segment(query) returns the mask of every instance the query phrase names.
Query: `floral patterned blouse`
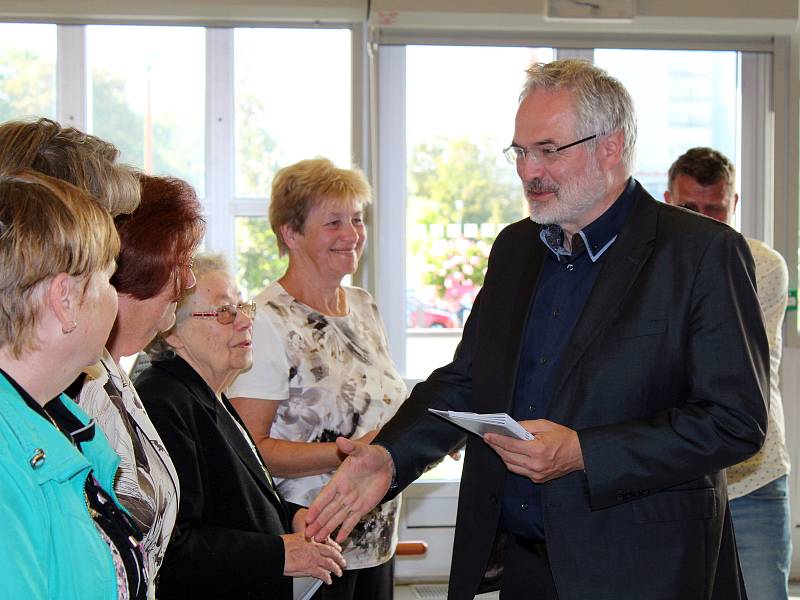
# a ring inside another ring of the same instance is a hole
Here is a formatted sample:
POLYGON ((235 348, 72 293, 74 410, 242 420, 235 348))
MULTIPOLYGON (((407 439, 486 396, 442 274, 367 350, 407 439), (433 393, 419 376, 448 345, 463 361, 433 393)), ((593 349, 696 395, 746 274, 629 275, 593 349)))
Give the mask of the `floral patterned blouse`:
MULTIPOLYGON (((258 308, 254 323, 252 367, 237 378, 228 393, 228 397, 245 397, 281 401, 269 436, 279 439, 310 442, 333 442, 339 436, 357 438, 386 423, 395 413, 406 397, 407 390, 389 355, 385 332, 372 296, 360 288, 344 287, 350 313, 341 317, 326 316, 303 304, 287 293, 279 283, 273 282, 256 299, 258 308)), ((358 524, 343 547, 348 569, 376 566, 390 559, 396 547, 400 497, 377 507, 358 524)), ((275 478, 279 492, 288 501, 307 507, 331 477, 332 473, 296 478, 275 478)))

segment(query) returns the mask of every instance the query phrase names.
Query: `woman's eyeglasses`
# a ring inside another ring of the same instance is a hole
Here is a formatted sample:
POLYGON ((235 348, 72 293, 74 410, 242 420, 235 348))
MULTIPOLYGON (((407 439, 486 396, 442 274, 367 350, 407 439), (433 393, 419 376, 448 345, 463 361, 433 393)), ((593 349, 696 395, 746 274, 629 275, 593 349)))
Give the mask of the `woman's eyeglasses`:
POLYGON ((241 311, 250 318, 254 318, 256 311, 256 302, 249 302, 247 303, 229 304, 223 305, 211 310, 204 312, 192 312, 190 316, 200 318, 216 318, 217 322, 224 325, 230 324, 234 322, 237 316, 239 311, 241 311))

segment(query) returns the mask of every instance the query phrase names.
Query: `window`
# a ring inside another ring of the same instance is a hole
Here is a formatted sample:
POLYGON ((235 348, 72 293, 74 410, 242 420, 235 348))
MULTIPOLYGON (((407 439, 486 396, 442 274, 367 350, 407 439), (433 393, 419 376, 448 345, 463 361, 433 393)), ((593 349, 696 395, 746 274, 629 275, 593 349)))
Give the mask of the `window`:
POLYGON ((121 160, 151 173, 176 176, 191 182, 203 202, 208 224, 204 248, 226 254, 235 266, 245 294, 253 295, 284 272, 287 259, 279 257, 267 217, 271 180, 276 170, 306 157, 325 156, 344 168, 353 163, 352 87, 353 37, 350 28, 217 28, 153 26, 76 26, 11 24, 0 25, 0 120, 45 116, 61 120, 114 143, 121 151, 121 160), (59 89, 64 97, 56 98, 56 70, 62 77, 59 89), (66 54, 57 57, 58 47, 66 54))
POLYGON ((297 29, 236 29, 234 35, 235 151, 235 194, 239 208, 235 220, 235 240, 238 275, 245 294, 255 295, 271 281, 281 276, 286 268, 287 260, 278 256, 277 246, 266 216, 272 179, 277 170, 302 159, 323 156, 330 159, 339 167, 351 167, 351 32, 346 29, 313 30, 297 29))
MULTIPOLYGON (((499 151, 510 142, 518 95, 524 79, 524 70, 533 60, 548 61, 556 57, 555 49, 399 45, 395 38, 392 44, 381 46, 380 95, 381 118, 379 147, 382 219, 393 224, 401 219, 406 221, 402 239, 387 225, 380 230, 382 255, 376 272, 397 272, 397 261, 403 260, 405 273, 402 279, 377 280, 379 305, 387 326, 392 354, 409 380, 425 378, 431 370, 448 362, 460 338, 460 327, 470 311, 471 301, 480 286, 485 254, 500 227, 527 214, 515 170, 504 163, 499 151), (471 202, 479 200, 479 211, 471 202)), ((753 81, 769 81, 769 61, 759 60, 760 54, 731 51, 639 50, 608 49, 558 50, 558 56, 586 55, 621 80, 633 97, 639 116, 638 156, 634 175, 656 199, 663 198, 669 165, 690 146, 707 145, 720 149, 737 164, 740 178, 755 192, 764 187, 763 152, 753 154, 754 161, 741 161, 741 131, 746 125, 753 148, 764 136, 769 114, 762 115, 761 86, 742 95, 742 72, 753 81)), ((742 231, 755 231, 763 194, 749 193, 756 198, 754 212, 742 215, 742 231)))
POLYGON ((260 292, 268 282, 279 279, 285 271, 288 264, 288 257, 279 257, 276 239, 267 217, 252 217, 240 216, 235 218, 236 257, 238 273, 238 282, 244 297, 251 298, 260 292))
POLYGON ((22 118, 43 117, 56 118, 56 52, 57 38, 56 25, 5 24, 0 22, 0 122, 22 118))
POLYGON ((594 62, 622 81, 634 100, 638 117, 637 163, 634 175, 656 199, 662 199, 667 183, 667 171, 674 160, 688 149, 695 146, 710 146, 720 151, 738 166, 738 127, 741 102, 739 53, 715 51, 640 50, 596 49, 594 53, 594 62))
POLYGON ((122 160, 149 173, 175 176, 186 180, 194 186, 200 198, 205 196, 205 41, 203 28, 169 27, 89 26, 87 30, 87 59, 90 82, 88 131, 113 143, 120 149, 122 160))
POLYGON ((501 151, 513 138, 514 117, 525 68, 535 60, 552 61, 552 49, 410 46, 406 50, 406 139, 407 189, 406 212, 406 377, 425 378, 431 370, 450 361, 475 297, 482 284, 492 240, 503 226, 526 216, 525 201, 515 169, 505 161, 501 151))
POLYGON ((341 167, 349 167, 351 160, 351 115, 350 30, 258 29, 235 29, 236 161, 236 197, 268 198, 272 175, 280 168, 302 159, 325 156, 341 167))

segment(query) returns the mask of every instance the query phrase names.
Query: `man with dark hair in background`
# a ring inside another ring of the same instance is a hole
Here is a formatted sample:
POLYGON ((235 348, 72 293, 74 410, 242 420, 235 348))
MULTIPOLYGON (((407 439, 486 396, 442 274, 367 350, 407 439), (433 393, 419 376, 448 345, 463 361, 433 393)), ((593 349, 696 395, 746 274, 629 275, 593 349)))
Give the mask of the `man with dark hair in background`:
MULTIPOLYGON (((782 328, 788 296, 788 269, 782 256, 759 240, 747 238, 754 259, 758 297, 764 317, 770 352, 770 400, 767 436, 763 448, 749 459, 727 469, 728 492, 738 552, 746 588, 750 599, 786 600, 788 596, 788 579, 792 551, 789 498, 787 484, 790 462, 786 445, 784 419, 779 382, 782 347, 782 328)), ((683 154, 670 166, 668 187, 663 196, 667 203, 689 209, 729 225, 733 226, 738 197, 735 188, 735 168, 726 156, 712 148, 696 147, 683 154)))

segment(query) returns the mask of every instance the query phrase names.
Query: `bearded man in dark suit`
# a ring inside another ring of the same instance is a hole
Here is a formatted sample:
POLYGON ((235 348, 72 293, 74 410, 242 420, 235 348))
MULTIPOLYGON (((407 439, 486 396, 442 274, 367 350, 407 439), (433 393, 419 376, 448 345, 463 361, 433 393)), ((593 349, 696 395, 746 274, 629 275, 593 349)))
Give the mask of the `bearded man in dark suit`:
POLYGON ((569 59, 530 67, 516 118, 514 140, 506 152, 521 178, 532 217, 505 228, 493 245, 487 274, 453 360, 416 387, 409 399, 369 446, 342 439, 336 441, 349 456, 309 510, 307 535, 325 536, 341 522, 340 540, 370 507, 416 480, 424 468, 464 440, 462 431, 428 413, 428 408, 478 412, 508 412, 536 437, 530 442, 499 435, 469 436, 461 484, 449 597, 470 600, 479 589, 494 547, 503 544, 500 598, 583 600, 733 600, 744 597, 722 470, 754 454, 764 441, 767 419, 768 346, 755 289, 753 260, 744 238, 728 226, 655 201, 632 176, 637 128, 632 100, 621 83, 587 61, 569 59))

